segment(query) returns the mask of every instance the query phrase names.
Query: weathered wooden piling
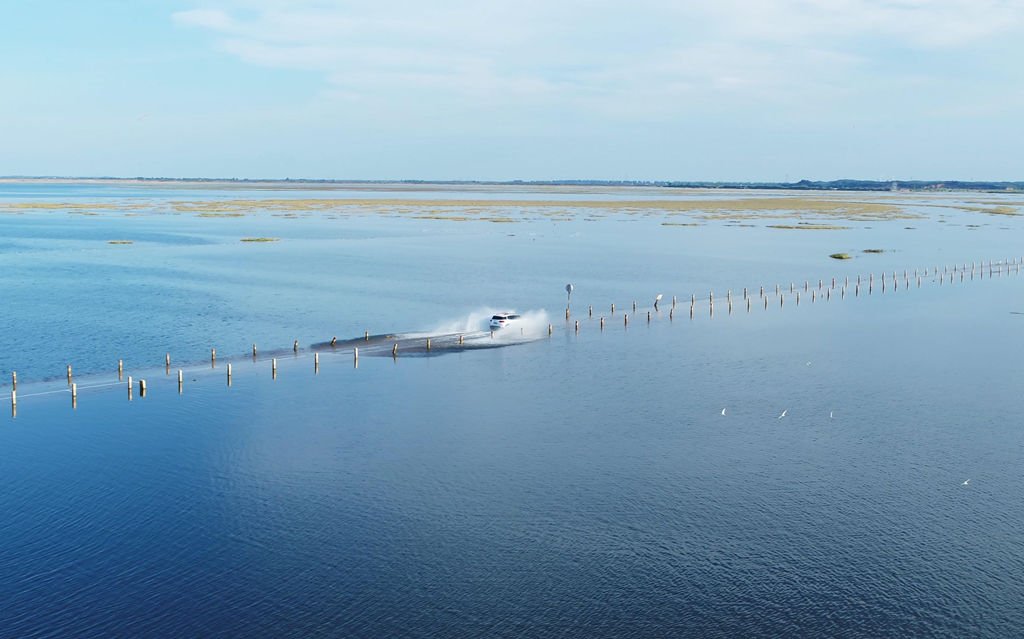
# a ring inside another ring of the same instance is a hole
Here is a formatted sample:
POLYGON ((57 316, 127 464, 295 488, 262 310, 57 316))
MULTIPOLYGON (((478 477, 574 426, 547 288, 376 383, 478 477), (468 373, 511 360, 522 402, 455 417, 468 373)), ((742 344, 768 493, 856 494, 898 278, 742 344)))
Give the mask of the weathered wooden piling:
POLYGON ((127 379, 127 384, 128 396, 130 400, 132 398, 133 390, 133 380, 132 376, 128 376, 127 379))
POLYGON ((276 378, 277 370, 277 360, 276 358, 272 358, 272 376, 276 378))
POLYGON ((762 299, 765 295, 764 294, 764 288, 762 284, 760 287, 759 294, 759 295, 762 299))
POLYGON ((337 338, 336 336, 332 336, 330 343, 331 346, 334 347, 336 346, 337 338))
POLYGON ((458 341, 459 345, 463 345, 464 343, 464 336, 460 334, 459 337, 458 341))
POLYGON ((671 309, 670 307, 669 317, 670 321, 672 321, 674 316, 674 307, 672 307, 671 309))
POLYGON ((297 352, 299 348, 299 344, 298 340, 294 340, 293 345, 293 352, 297 352))
POLYGON ((592 305, 588 305, 588 317, 592 317, 593 312, 593 308, 592 305))
POLYGON ((397 342, 393 344, 392 353, 393 358, 397 357, 398 349, 398 344, 397 342))
POLYGON ((765 296, 763 299, 764 305, 764 309, 767 310, 768 306, 768 298, 765 296))
POLYGON ((169 368, 170 364, 170 357, 169 353, 165 353, 165 367, 169 368))
POLYGON ((628 313, 624 313, 623 315, 624 321, 624 326, 628 326, 629 317, 628 313))
POLYGON ((216 350, 215 348, 211 348, 211 364, 215 363, 216 359, 216 350))
POLYGON ((431 351, 431 340, 432 339, 428 338, 426 340, 426 349, 428 352, 431 351))
POLYGON ((746 300, 748 296, 748 292, 746 287, 744 287, 743 290, 743 299, 746 300))
POLYGON ((575 324, 574 329, 575 327, 575 332, 578 333, 579 331, 579 320, 575 320, 575 324))
POLYGON ((694 318, 694 311, 695 307, 693 303, 691 302, 689 315, 691 320, 694 318))
POLYGON ((650 323, 651 319, 651 312, 649 311, 647 311, 647 322, 650 323))
MULTIPOLYGON (((256 359, 257 355, 257 347, 255 343, 253 343, 252 346, 252 356, 254 360, 256 359)), ((332 341, 332 346, 333 344, 333 339, 332 341)))
POLYGON ((12 371, 12 390, 16 390, 17 388, 17 375, 16 371, 12 371))
POLYGON ((826 289, 826 301, 830 301, 831 291, 833 289, 826 289))
POLYGON ((812 298, 812 302, 813 304, 816 300, 816 295, 817 291, 816 290, 812 290, 811 292, 812 298))
POLYGON ((147 389, 147 384, 145 379, 139 379, 139 393, 140 397, 145 397, 147 389))
POLYGON ((603 331, 605 322, 603 315, 600 319, 599 325, 601 330, 603 331))
POLYGON ((183 373, 182 369, 178 369, 177 374, 178 391, 181 395, 183 388, 183 373))
MULTIPOLYGON (((353 351, 353 356, 354 364, 358 366, 359 352, 358 347, 355 347, 353 351)), ((460 339, 461 341, 461 337, 460 335, 460 339)))
POLYGON ((800 293, 798 290, 796 293, 796 304, 799 305, 800 303, 800 293))
POLYGON ((570 308, 567 306, 565 310, 565 319, 568 320, 570 319, 570 308))
POLYGON ((610 311, 611 315, 614 315, 615 311, 615 305, 613 302, 610 306, 610 311))
POLYGON ((72 367, 69 363, 67 366, 67 382, 70 384, 72 381, 72 367))
POLYGON ((230 385, 232 376, 232 364, 229 362, 226 367, 226 377, 228 381, 229 386, 230 385))
POLYGON ((73 399, 77 397, 77 383, 72 383, 71 388, 71 394, 73 399))
POLYGON ((676 295, 673 295, 672 298, 672 302, 671 304, 673 310, 676 307, 677 301, 676 295))
POLYGON ((751 308, 751 299, 748 297, 746 300, 746 309, 748 313, 750 312, 751 308))
MULTIPOLYGON (((550 324, 548 326, 548 332, 549 336, 552 335, 553 331, 553 326, 554 325, 550 324)), ((493 330, 492 332, 492 337, 493 335, 493 330)))
MULTIPOLYGON (((318 372, 320 363, 319 354, 320 353, 314 353, 314 368, 315 372, 318 372)), ((428 351, 429 349, 429 338, 428 340, 428 351)))
POLYGON ((16 406, 17 402, 17 390, 12 388, 11 395, 11 400, 12 406, 16 406))

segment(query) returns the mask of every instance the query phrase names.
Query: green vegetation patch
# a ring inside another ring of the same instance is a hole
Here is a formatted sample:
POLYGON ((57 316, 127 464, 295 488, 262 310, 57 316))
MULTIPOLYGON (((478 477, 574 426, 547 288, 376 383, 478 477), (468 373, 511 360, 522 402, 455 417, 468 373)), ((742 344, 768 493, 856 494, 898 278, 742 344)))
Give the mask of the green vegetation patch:
POLYGON ((279 238, 269 237, 246 237, 239 240, 242 242, 260 243, 261 242, 275 242, 279 241, 279 238))
POLYGON ((130 245, 134 243, 132 240, 110 240, 109 239, 108 244, 117 245, 130 245))
POLYGON ((830 255, 830 258, 838 260, 846 260, 853 259, 851 254, 845 253, 834 253, 830 255))
POLYGON ((865 253, 876 254, 880 254, 885 252, 885 249, 864 249, 863 252, 865 253))

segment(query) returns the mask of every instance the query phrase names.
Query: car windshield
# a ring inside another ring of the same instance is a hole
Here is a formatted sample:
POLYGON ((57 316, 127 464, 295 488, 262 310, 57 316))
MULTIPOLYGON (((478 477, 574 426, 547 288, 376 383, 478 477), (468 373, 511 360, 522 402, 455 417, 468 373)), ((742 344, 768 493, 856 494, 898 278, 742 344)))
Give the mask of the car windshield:
POLYGON ((490 319, 495 320, 503 320, 508 318, 508 316, 504 315, 495 315, 490 319))
POLYGON ((510 315, 509 314, 508 319, 518 319, 521 317, 518 315, 510 315))

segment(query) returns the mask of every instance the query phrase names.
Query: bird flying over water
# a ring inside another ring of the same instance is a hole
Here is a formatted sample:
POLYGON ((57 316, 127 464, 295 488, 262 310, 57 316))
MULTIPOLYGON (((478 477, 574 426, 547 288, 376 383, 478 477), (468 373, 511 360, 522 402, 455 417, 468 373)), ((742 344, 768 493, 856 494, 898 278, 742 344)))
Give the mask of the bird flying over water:
POLYGON ((964 486, 965 486, 969 485, 970 479, 966 479, 962 484, 964 486))
POLYGON ((780 419, 780 420, 786 416, 787 412, 787 410, 783 410, 781 414, 779 415, 778 419, 780 419))
POLYGON ((724 416, 726 415, 726 410, 724 407, 721 411, 721 415, 724 416))

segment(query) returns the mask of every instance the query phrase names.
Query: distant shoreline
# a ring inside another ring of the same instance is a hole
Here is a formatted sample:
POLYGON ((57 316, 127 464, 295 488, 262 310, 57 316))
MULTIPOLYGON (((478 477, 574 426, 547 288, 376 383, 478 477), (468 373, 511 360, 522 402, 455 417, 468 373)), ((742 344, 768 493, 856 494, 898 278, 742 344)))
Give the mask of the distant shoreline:
POLYGON ((846 179, 826 181, 801 180, 796 182, 621 181, 613 180, 518 180, 498 181, 476 180, 377 180, 236 178, 100 177, 28 176, 0 176, 0 184, 25 183, 79 184, 151 184, 220 186, 241 185, 260 187, 331 188, 358 187, 489 187, 493 186, 558 187, 635 187, 677 189, 767 190, 794 191, 939 192, 965 191, 974 192, 1024 192, 1024 181, 981 181, 939 180, 879 181, 846 179))

